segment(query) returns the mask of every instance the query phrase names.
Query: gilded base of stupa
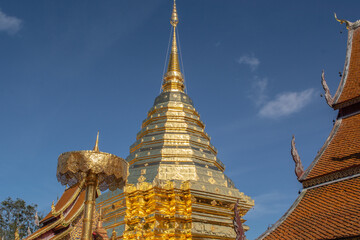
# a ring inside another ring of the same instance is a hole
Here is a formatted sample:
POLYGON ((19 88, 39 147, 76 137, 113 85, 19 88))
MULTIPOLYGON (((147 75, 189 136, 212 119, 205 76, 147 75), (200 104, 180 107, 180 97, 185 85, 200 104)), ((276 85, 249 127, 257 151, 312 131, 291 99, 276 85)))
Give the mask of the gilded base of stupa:
MULTIPOLYGON (((198 188, 196 182, 186 181, 158 181, 153 183, 143 182, 135 185, 131 184, 127 185, 124 193, 118 194, 113 197, 103 195, 101 199, 105 198, 105 201, 98 201, 98 207, 103 209, 104 228, 108 230, 109 236, 114 228, 117 232, 118 239, 223 239, 234 239, 236 236, 233 228, 234 202, 240 198, 240 215, 244 215, 253 205, 253 201, 239 192, 236 196, 232 196, 206 192, 198 188)), ((248 230, 247 225, 244 230, 248 230)), ((110 192, 107 194, 114 194, 110 192)))

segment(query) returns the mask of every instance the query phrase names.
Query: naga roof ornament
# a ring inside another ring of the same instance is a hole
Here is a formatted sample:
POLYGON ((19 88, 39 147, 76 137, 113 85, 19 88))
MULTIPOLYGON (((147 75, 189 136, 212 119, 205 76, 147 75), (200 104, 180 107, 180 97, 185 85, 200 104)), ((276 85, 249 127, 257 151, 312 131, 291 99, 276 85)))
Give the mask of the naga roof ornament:
POLYGON ((295 137, 293 134, 291 142, 291 153, 293 160, 295 163, 295 173, 298 179, 300 179, 304 172, 303 166, 299 155, 295 144, 295 137))
POLYGON ((360 26, 360 20, 359 20, 355 22, 351 22, 347 20, 342 19, 338 19, 336 13, 334 13, 334 16, 337 21, 341 24, 345 24, 344 23, 346 24, 346 28, 349 29, 347 30, 354 29, 360 26))
POLYGON ((331 95, 330 90, 325 79, 324 71, 323 69, 321 76, 321 83, 325 92, 325 96, 324 94, 327 104, 331 107, 332 107, 334 99, 331 95))

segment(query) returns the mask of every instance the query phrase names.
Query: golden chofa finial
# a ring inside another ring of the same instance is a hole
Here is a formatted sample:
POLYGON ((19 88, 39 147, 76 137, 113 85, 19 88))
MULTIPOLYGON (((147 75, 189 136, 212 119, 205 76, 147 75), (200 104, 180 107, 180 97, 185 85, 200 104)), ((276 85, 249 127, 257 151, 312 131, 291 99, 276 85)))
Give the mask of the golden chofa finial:
POLYGON ((95 145, 93 149, 93 151, 98 152, 99 152, 99 146, 98 148, 99 138, 99 131, 98 131, 96 140, 95 145))
POLYGON ((337 21, 341 24, 345 23, 346 24, 346 28, 349 29, 349 28, 352 24, 352 23, 346 20, 340 19, 338 19, 336 14, 334 11, 334 16, 337 21))
POLYGON ((176 8, 176 0, 174 0, 173 9, 173 10, 170 22, 173 27, 176 27, 179 21, 176 8))

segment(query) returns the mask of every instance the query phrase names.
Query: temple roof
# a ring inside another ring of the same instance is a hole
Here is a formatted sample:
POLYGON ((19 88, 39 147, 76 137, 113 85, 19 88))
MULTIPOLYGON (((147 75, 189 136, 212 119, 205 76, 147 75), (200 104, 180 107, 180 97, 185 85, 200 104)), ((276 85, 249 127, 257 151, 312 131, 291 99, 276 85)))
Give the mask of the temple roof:
POLYGON ((323 74, 322 81, 327 102, 333 109, 339 109, 339 113, 329 136, 312 163, 299 179, 304 189, 285 215, 257 239, 280 239, 284 240, 291 239, 360 239, 360 207, 359 203, 360 195, 360 81, 360 28, 360 21, 353 23, 335 18, 340 22, 346 24, 349 31, 347 51, 343 75, 337 91, 334 97, 331 96, 323 74))
POLYGON ((328 239, 335 239, 345 237, 360 236, 360 206, 359 202, 360 196, 360 175, 346 180, 327 184, 314 188, 304 189, 291 207, 280 220, 258 238, 266 240, 290 240, 328 239))
POLYGON ((350 116, 343 119, 338 119, 335 123, 332 131, 326 142, 311 165, 300 180, 303 181, 342 170, 349 168, 349 167, 360 166, 360 154, 359 150, 360 142, 360 114, 350 116))
MULTIPOLYGON (((73 204, 75 200, 77 200, 78 197, 81 191, 82 191, 80 187, 78 185, 67 189, 66 189, 60 198, 57 202, 55 206, 53 206, 52 211, 51 211, 39 222, 41 223, 45 223, 50 219, 52 219, 64 212, 68 206, 69 207, 72 203, 73 204)), ((84 195, 84 193, 81 193, 81 195, 84 195)))
MULTIPOLYGON (((27 240, 38 239, 42 239, 44 238, 53 240, 62 238, 69 234, 77 235, 75 234, 81 230, 81 222, 84 206, 85 192, 83 188, 84 183, 80 183, 70 188, 66 189, 60 198, 55 205, 56 206, 52 205, 52 209, 40 222, 43 226, 26 238, 27 240)), ((96 221, 95 225, 103 226, 96 221)), ((94 227, 95 230, 99 229, 94 227)))
POLYGON ((57 239, 70 231, 69 225, 83 212, 83 205, 85 197, 85 191, 82 190, 82 184, 78 184, 74 186, 65 190, 65 191, 55 206, 52 204, 52 209, 40 223, 44 225, 35 232, 26 238, 27 240, 36 239, 40 239, 46 236, 50 239, 57 239))
POLYGON ((334 97, 333 108, 338 109, 347 106, 360 101, 360 86, 358 78, 360 70, 360 30, 358 22, 353 23, 343 20, 339 20, 340 22, 343 21, 346 23, 349 30, 348 33, 348 41, 346 55, 345 63, 341 81, 337 90, 334 97))

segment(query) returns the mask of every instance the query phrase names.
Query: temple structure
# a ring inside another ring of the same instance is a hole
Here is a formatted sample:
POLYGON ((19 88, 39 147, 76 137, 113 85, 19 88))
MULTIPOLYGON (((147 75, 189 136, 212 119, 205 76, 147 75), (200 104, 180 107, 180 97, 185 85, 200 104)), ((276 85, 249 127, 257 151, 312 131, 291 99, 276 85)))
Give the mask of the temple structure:
POLYGON ((330 135, 312 163, 305 172, 301 170, 301 163, 293 142, 293 157, 297 165, 296 171, 299 181, 303 184, 303 189, 296 200, 284 216, 258 238, 260 240, 288 240, 302 239, 306 240, 317 239, 360 239, 360 121, 360 20, 354 23, 344 20, 336 20, 347 25, 348 33, 348 42, 344 69, 339 87, 332 98, 323 73, 322 82, 325 92, 325 98, 330 107, 339 112, 330 135))
MULTIPOLYGON (((25 238, 26 240, 43 239, 53 240, 60 239, 80 239, 82 230, 82 222, 84 209, 85 191, 83 190, 84 186, 84 181, 76 186, 66 189, 56 204, 52 203, 51 210, 40 222, 41 228, 36 231, 25 238)), ((108 239, 106 231, 102 226, 101 216, 95 211, 95 220, 93 224, 93 230, 94 228, 93 236, 97 239, 108 239)))
MULTIPOLYGON (((233 183, 224 173, 224 165, 217 156, 217 150, 210 142, 210 138, 205 131, 205 127, 189 96, 185 92, 184 78, 180 68, 177 41, 177 26, 179 21, 175 2, 171 18, 172 32, 172 42, 167 71, 164 75, 161 94, 156 98, 153 106, 149 111, 137 135, 135 143, 130 147, 130 154, 126 160, 130 163, 128 182, 124 190, 110 191, 97 198, 97 207, 103 211, 104 228, 108 230, 109 236, 114 229, 119 239, 235 239, 236 235, 233 226, 233 211, 235 203, 239 201, 238 207, 240 216, 244 216, 250 208, 254 207, 254 201, 237 190, 233 183)), ((244 225, 245 231, 249 228, 244 225)))

